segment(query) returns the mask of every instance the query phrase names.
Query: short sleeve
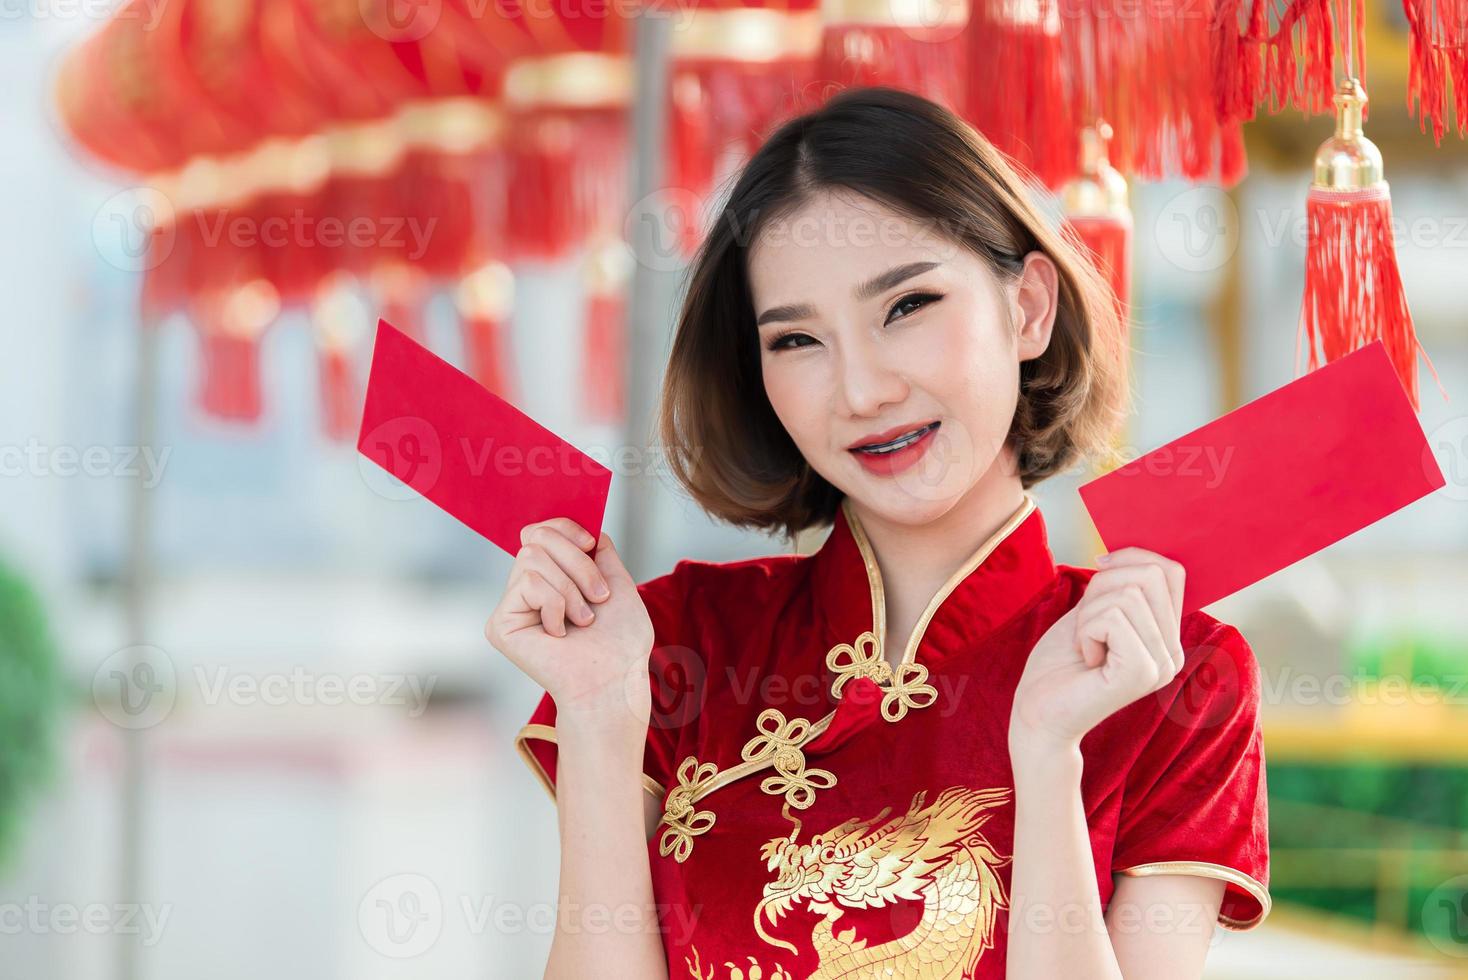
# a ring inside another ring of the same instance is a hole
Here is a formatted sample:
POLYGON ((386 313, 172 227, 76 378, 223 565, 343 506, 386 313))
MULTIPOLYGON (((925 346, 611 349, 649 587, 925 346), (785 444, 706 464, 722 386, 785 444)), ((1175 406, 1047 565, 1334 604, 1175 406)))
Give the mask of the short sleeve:
MULTIPOLYGON (((675 770, 674 755, 686 713, 681 703, 688 687, 683 679, 698 672, 697 656, 682 641, 686 636, 685 597, 679 568, 637 586, 654 627, 654 644, 649 663, 649 681, 653 694, 653 706, 649 724, 642 775, 643 787, 660 801, 664 799, 675 770)), ((549 692, 544 694, 514 740, 517 751, 554 801, 556 795, 557 761, 556 705, 549 692)))
POLYGON ((1239 932, 1257 926, 1269 912, 1267 800, 1264 755, 1259 713, 1260 689, 1258 666, 1246 641, 1234 627, 1216 622, 1206 639, 1186 649, 1183 682, 1173 686, 1159 723, 1127 774, 1113 856, 1113 871, 1126 875, 1192 874, 1219 879, 1227 884, 1218 920, 1225 927, 1239 932))

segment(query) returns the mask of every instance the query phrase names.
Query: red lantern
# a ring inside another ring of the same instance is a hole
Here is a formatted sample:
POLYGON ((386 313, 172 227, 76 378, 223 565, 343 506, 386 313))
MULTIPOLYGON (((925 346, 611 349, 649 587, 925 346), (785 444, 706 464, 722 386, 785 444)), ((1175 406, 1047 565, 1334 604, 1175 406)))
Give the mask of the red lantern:
POLYGON ((794 0, 786 5, 750 0, 746 3, 699 3, 683 13, 689 19, 672 32, 669 98, 671 187, 687 194, 683 201, 669 200, 666 219, 678 223, 672 230, 684 256, 691 254, 705 233, 704 202, 714 186, 745 163, 774 128, 804 107, 815 72, 821 37, 820 15, 815 0, 794 0))
POLYGON ((964 29, 969 19, 969 0, 826 0, 821 7, 823 30, 817 73, 821 85, 828 90, 866 85, 885 85, 912 91, 963 114, 968 96, 966 85, 968 58, 964 29))

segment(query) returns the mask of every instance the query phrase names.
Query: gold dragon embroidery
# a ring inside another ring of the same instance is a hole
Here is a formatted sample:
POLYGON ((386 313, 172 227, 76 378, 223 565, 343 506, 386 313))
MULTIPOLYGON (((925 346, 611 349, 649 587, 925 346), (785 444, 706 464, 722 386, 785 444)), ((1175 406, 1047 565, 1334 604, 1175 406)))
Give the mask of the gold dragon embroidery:
MULTIPOLYGON (((914 795, 907 813, 888 819, 890 806, 868 820, 852 819, 799 844, 800 825, 787 837, 772 839, 761 848, 761 856, 777 877, 766 885, 754 915, 755 932, 766 942, 796 953, 797 947, 766 932, 800 902, 824 918, 814 927, 809 942, 820 964, 805 980, 888 978, 899 980, 953 980, 970 975, 985 951, 993 947, 996 915, 1009 903, 999 871, 1011 859, 997 852, 981 831, 995 808, 1011 800, 1008 788, 975 790, 956 785, 942 792, 933 804, 924 808, 925 790, 914 795), (838 932, 838 922, 848 909, 881 908, 903 900, 923 901, 923 911, 917 926, 904 936, 869 948, 852 927, 838 932)), ((792 977, 782 965, 764 970, 752 956, 745 967, 726 961, 726 980, 785 980, 792 977)), ((712 964, 704 974, 696 951, 685 963, 696 980, 715 980, 712 964)))

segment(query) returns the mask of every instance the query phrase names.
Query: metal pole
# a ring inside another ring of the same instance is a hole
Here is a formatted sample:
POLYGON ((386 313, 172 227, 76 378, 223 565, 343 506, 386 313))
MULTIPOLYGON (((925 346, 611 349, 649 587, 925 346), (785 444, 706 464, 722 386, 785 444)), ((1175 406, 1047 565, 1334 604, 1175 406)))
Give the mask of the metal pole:
MULTIPOLYGON (((660 229, 652 221, 633 221, 631 246, 636 259, 629 288, 628 316, 627 401, 626 438, 631 445, 647 448, 660 384, 666 313, 670 294, 670 276, 658 269, 664 263, 649 260, 669 248, 669 242, 660 239, 660 229)), ((632 147, 630 202, 634 208, 663 187, 663 154, 667 143, 666 97, 668 93, 670 18, 644 10, 636 17, 633 103, 631 107, 632 147)), ((646 466, 630 476, 628 490, 623 497, 624 540, 618 544, 625 563, 635 576, 645 574, 650 551, 656 485, 646 466)))
MULTIPOLYGON (((141 908, 145 828, 146 728, 123 728, 121 735, 123 750, 120 792, 118 884, 121 902, 134 908, 141 908)), ((128 487, 128 529, 124 594, 124 612, 130 660, 126 668, 128 677, 136 676, 140 655, 138 649, 150 636, 149 613, 153 503, 142 469, 128 487)), ((134 430, 138 449, 151 446, 156 436, 160 322, 143 319, 139 324, 134 396, 134 430)), ((120 930, 117 936, 117 975, 120 980, 140 980, 140 938, 120 930)))

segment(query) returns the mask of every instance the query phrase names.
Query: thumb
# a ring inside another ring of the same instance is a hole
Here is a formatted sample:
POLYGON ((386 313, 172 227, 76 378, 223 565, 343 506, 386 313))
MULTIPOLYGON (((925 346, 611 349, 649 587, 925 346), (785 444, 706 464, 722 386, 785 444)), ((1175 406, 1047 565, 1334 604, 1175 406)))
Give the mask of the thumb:
POLYGON ((613 580, 620 580, 631 579, 623 564, 612 540, 608 534, 603 531, 598 539, 594 560, 598 568, 607 579, 609 583, 613 580))

